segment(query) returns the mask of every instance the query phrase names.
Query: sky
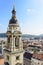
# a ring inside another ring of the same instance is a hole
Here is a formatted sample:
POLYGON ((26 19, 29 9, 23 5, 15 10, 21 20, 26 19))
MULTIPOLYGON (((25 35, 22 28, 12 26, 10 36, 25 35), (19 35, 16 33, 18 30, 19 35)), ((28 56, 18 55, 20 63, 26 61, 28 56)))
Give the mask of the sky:
POLYGON ((14 3, 13 0, 0 0, 0 33, 3 33, 7 31, 8 23, 9 25, 9 20, 11 19, 12 13, 11 12, 13 8, 13 3, 15 6, 17 19, 20 26, 21 30, 23 34, 29 34, 36 35, 43 34, 43 0, 14 0, 14 3))

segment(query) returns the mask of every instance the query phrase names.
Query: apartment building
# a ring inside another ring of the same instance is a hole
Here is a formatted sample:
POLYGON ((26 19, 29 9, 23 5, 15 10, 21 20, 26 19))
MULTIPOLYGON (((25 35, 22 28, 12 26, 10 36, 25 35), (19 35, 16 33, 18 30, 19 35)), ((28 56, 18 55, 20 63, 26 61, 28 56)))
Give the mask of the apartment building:
POLYGON ((31 65, 43 65, 43 52, 38 53, 40 52, 36 52, 32 55, 34 56, 31 58, 31 65))

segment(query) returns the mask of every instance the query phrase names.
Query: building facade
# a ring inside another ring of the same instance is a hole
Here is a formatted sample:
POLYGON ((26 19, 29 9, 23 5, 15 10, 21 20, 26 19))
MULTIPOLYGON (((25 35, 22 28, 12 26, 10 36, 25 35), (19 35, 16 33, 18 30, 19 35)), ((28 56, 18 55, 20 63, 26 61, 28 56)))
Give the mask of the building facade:
POLYGON ((31 65, 31 59, 33 54, 29 53, 30 52, 25 52, 24 55, 24 65, 31 65))
POLYGON ((3 55, 3 42, 1 40, 0 45, 0 55, 3 55))
POLYGON ((24 54, 23 49, 23 44, 21 38, 22 34, 20 30, 18 22, 16 18, 16 12, 14 7, 13 6, 12 15, 12 16, 9 22, 8 28, 6 33, 7 37, 7 41, 5 51, 4 49, 4 53, 5 65, 23 65, 23 52, 24 54))
POLYGON ((3 55, 0 55, 0 65, 4 65, 4 59, 3 55))
POLYGON ((36 52, 32 55, 34 56, 31 58, 31 65, 43 65, 43 52, 36 52))

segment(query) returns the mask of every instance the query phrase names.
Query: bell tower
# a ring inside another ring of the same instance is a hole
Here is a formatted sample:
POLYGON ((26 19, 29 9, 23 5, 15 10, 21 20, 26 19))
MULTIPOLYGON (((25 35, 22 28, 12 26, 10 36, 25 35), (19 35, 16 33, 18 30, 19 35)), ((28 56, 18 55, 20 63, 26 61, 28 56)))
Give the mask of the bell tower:
POLYGON ((23 44, 21 38, 22 34, 20 30, 20 29, 17 18, 16 17, 16 11, 14 7, 13 6, 12 15, 12 16, 9 22, 8 28, 6 33, 7 37, 7 41, 6 46, 4 53, 5 63, 5 65, 23 65, 23 44))

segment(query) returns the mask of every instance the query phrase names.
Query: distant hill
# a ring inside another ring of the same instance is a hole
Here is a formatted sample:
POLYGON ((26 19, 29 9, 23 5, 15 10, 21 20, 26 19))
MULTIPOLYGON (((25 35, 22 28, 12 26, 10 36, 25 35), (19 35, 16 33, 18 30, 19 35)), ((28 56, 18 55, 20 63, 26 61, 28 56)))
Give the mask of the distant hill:
POLYGON ((6 37, 6 34, 4 33, 0 33, 0 38, 2 38, 6 37))
POLYGON ((22 37, 22 39, 34 39, 34 37, 37 37, 35 35, 23 34, 22 37))
POLYGON ((43 39, 43 34, 39 35, 35 35, 25 34, 23 36, 22 34, 22 39, 28 39, 32 40, 35 39, 36 40, 43 39))
MULTIPOLYGON (((23 34, 22 37, 22 39, 31 39, 29 40, 33 39, 37 40, 35 39, 41 39, 39 38, 43 39, 43 34, 39 35, 33 35, 27 34, 23 34)), ((0 33, 0 38, 2 38, 6 37, 6 33, 0 33)))

